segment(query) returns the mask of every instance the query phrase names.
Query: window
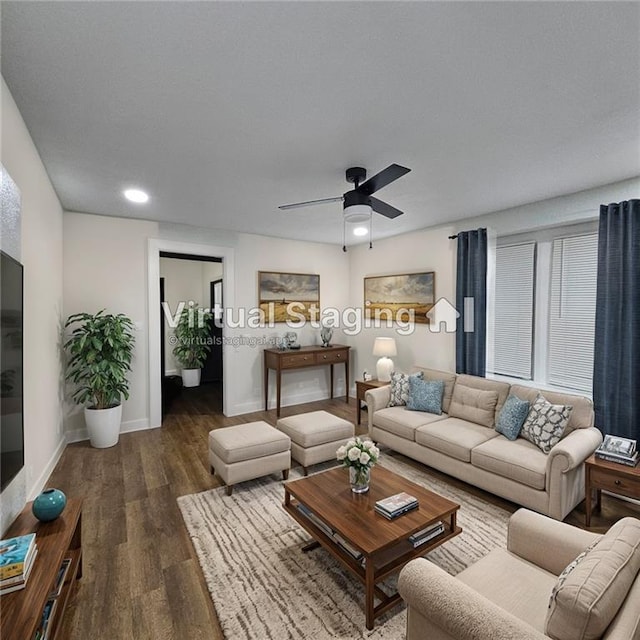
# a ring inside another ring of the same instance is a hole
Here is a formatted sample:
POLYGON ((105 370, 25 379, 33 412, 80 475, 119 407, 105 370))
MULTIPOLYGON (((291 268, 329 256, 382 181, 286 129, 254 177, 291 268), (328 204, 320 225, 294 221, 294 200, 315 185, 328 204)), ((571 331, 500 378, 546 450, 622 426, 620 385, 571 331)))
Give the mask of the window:
POLYGON ((551 283, 549 318, 548 374, 547 379, 550 384, 590 392, 592 388, 595 324, 597 260, 597 234, 557 239, 553 241, 552 250, 551 283))
POLYGON ((532 379, 533 351, 535 259, 535 242, 503 246, 496 248, 495 301, 495 324, 494 373, 525 379, 532 379))
POLYGON ((573 390, 590 393, 592 389, 597 263, 597 235, 594 224, 499 239, 495 251, 495 289, 493 293, 493 343, 489 345, 488 371, 493 374, 533 381, 536 385, 573 390))

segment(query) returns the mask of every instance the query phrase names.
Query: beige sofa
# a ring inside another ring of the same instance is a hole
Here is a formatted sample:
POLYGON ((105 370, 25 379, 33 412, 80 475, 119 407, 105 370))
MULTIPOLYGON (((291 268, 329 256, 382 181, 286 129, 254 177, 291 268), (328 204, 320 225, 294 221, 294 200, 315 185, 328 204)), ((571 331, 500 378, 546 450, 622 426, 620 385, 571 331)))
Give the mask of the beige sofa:
POLYGON ((588 532, 521 508, 509 521, 507 549, 496 549, 454 578, 428 560, 420 558, 407 564, 400 574, 398 588, 408 607, 406 640, 541 640, 548 637, 558 640, 583 640, 601 638, 608 640, 640 640, 640 520, 628 518, 619 521, 603 536, 588 532), (558 577, 571 562, 574 566, 565 577, 558 577), (595 547, 583 554, 586 549, 595 542, 595 547), (574 562, 582 554, 581 562, 574 562))
POLYGON ((573 406, 565 434, 547 455, 534 444, 521 437, 512 442, 494 430, 495 420, 510 393, 533 403, 539 390, 468 375, 460 375, 424 368, 415 368, 429 380, 444 380, 443 415, 408 410, 405 406, 388 407, 390 396, 390 386, 367 390, 365 399, 368 406, 369 434, 374 441, 434 468, 528 508, 561 520, 584 498, 584 462, 602 442, 602 434, 595 426, 592 402, 585 397, 546 391, 541 392, 548 401, 555 404, 569 404, 573 406), (456 385, 497 392, 497 402, 488 419, 486 412, 457 404, 457 414, 466 418, 448 416, 456 385))

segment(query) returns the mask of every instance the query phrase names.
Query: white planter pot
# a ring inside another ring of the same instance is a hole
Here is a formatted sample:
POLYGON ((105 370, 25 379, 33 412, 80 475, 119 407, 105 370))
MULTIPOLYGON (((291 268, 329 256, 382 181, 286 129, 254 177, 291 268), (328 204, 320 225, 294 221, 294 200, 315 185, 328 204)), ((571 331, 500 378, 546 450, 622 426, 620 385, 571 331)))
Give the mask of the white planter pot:
POLYGON ((200 367, 197 369, 182 369, 181 371, 183 386, 186 387, 196 387, 200 385, 201 371, 200 367))
POLYGON ((118 443, 122 414, 122 404, 115 407, 104 409, 84 409, 85 420, 90 440, 92 446, 98 448, 106 448, 114 446, 118 443))

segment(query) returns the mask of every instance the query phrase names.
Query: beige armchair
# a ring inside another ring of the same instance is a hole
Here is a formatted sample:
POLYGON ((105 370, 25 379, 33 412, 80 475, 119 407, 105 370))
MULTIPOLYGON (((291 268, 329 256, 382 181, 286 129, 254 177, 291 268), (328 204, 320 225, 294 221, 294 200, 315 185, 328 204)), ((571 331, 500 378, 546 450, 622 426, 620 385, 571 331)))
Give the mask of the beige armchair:
POLYGON ((407 564, 399 576, 399 591, 408 606, 407 640, 539 640, 550 637, 559 640, 581 640, 601 638, 609 640, 640 640, 640 519, 625 518, 617 523, 604 535, 597 535, 521 508, 509 521, 507 549, 496 549, 454 578, 428 560, 421 558, 407 564), (571 562, 575 565, 564 577, 558 578, 571 562))

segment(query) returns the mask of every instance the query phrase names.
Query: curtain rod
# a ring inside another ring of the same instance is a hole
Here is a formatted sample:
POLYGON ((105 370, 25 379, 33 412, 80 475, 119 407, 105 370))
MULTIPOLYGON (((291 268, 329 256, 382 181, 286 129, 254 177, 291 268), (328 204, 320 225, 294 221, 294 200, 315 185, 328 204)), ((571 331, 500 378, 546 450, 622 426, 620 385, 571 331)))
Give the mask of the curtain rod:
POLYGON ((448 236, 448 239, 457 239, 458 235, 459 234, 454 234, 456 235, 452 235, 448 236))

